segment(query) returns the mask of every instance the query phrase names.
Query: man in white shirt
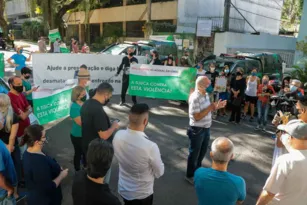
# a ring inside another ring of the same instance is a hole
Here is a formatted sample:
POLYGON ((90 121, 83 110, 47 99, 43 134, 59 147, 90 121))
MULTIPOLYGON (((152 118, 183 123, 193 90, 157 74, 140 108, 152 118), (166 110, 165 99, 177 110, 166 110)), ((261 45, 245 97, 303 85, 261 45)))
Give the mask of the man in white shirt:
POLYGON ((282 205, 307 205, 307 179, 306 175, 307 171, 307 124, 300 120, 292 120, 286 125, 282 125, 278 126, 278 129, 283 131, 284 133, 288 135, 288 141, 291 148, 288 153, 281 156, 277 159, 272 169, 269 177, 258 200, 257 205, 275 204, 282 205))
POLYGON ((209 95, 206 90, 211 84, 211 81, 205 76, 199 76, 196 81, 196 85, 195 90, 191 95, 189 99, 189 116, 190 120, 189 125, 190 125, 187 131, 187 134, 190 140, 189 154, 188 159, 187 166, 186 179, 189 183, 194 184, 194 173, 201 165, 203 158, 205 157, 210 138, 210 129, 212 122, 211 112, 217 109, 224 108, 227 102, 226 100, 213 103, 211 103, 209 95))
POLYGON ((149 112, 149 108, 147 104, 135 104, 131 109, 129 116, 129 125, 127 129, 118 131, 114 136, 113 143, 115 155, 119 162, 119 179, 118 188, 119 193, 123 198, 126 205, 153 205, 153 193, 154 179, 161 177, 164 173, 164 165, 162 161, 159 149, 156 143, 149 140, 144 131, 148 123, 149 112))

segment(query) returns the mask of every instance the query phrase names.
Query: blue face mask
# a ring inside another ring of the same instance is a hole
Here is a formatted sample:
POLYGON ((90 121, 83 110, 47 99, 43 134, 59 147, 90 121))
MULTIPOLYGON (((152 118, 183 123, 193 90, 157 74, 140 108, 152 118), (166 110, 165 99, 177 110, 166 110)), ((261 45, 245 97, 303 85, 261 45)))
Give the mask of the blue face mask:
POLYGON ((229 70, 225 70, 225 73, 229 73, 229 70))
POLYGON ((258 74, 256 72, 252 72, 251 74, 252 76, 256 76, 258 74))
POLYGON ((195 67, 198 69, 200 69, 200 66, 198 65, 195 67))
POLYGON ((293 85, 291 85, 290 88, 290 92, 294 92, 297 91, 298 87, 293 85))
POLYGON ((23 53, 23 49, 22 48, 19 52, 21 55, 23 53))

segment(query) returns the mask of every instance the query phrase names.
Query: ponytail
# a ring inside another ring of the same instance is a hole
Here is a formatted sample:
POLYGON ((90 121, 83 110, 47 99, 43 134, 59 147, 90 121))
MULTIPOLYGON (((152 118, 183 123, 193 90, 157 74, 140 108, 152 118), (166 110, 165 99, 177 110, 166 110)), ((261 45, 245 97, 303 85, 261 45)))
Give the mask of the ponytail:
POLYGON ((25 133, 23 139, 21 143, 21 147, 22 146, 26 144, 29 146, 27 147, 33 147, 35 142, 38 141, 40 141, 42 137, 44 129, 44 127, 40 125, 31 125, 25 129, 25 133))

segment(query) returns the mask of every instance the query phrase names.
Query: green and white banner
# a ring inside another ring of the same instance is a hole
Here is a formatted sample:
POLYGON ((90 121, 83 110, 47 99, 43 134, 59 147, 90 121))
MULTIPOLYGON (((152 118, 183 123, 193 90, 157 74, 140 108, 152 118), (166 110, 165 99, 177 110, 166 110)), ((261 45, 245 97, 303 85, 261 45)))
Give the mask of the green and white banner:
POLYGON ((34 113, 38 120, 41 125, 57 120, 61 118, 69 116, 71 100, 71 95, 72 87, 67 87, 65 88, 56 90, 40 89, 39 91, 33 92, 33 109, 34 113))
POLYGON ((142 64, 138 64, 131 66, 129 84, 129 94, 131 95, 147 97, 175 100, 187 100, 190 92, 191 88, 194 88, 196 75, 197 72, 195 68, 175 67, 163 66, 159 66, 142 64))
POLYGON ((56 42, 54 41, 58 38, 61 39, 61 36, 58 29, 52 29, 54 30, 49 30, 49 33, 48 37, 50 42, 56 42))

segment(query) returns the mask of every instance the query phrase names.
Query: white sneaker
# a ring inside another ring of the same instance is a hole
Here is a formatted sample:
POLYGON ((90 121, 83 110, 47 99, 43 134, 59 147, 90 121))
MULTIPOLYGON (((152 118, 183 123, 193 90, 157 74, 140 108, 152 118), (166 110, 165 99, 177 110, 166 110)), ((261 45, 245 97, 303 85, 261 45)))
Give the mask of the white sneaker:
POLYGON ((194 177, 188 178, 189 177, 185 177, 185 180, 189 182, 190 184, 194 185, 194 177))
POLYGON ((258 126, 254 129, 256 130, 260 130, 261 129, 259 125, 256 125, 258 126))
POLYGON ((265 127, 261 130, 264 132, 266 132, 267 131, 265 127))

